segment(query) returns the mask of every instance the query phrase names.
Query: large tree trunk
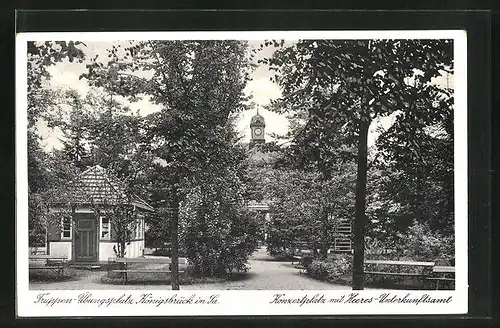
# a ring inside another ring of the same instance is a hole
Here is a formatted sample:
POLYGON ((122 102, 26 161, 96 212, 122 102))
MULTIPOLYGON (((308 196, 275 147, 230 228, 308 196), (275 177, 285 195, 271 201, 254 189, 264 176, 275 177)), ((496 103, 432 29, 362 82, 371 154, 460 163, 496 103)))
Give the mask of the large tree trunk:
POLYGON ((179 269, 178 246, 178 229, 179 207, 179 203, 177 194, 176 190, 172 198, 171 208, 172 212, 171 225, 171 284, 172 290, 179 290, 179 269))
POLYGON ((357 161, 358 166, 357 171, 355 203, 354 239, 353 275, 353 279, 352 290, 363 290, 364 286, 364 243, 366 219, 365 213, 366 197, 367 167, 367 143, 368 131, 370 123, 368 119, 365 121, 361 120, 359 126, 358 156, 357 161))
POLYGON ((322 258, 327 258, 329 246, 330 246, 329 239, 329 221, 328 223, 329 217, 329 208, 324 208, 323 210, 322 217, 323 221, 322 222, 322 234, 321 247, 320 254, 322 258))

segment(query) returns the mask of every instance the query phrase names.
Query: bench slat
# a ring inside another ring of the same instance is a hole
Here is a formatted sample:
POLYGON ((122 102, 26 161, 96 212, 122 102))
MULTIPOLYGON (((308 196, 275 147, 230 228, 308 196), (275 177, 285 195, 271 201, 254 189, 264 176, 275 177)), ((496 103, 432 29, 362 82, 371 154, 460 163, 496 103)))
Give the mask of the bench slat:
POLYGON ((29 267, 29 269, 64 269, 64 267, 62 266, 46 266, 42 267, 29 267))
POLYGON ((438 273, 455 273, 455 267, 447 266, 436 266, 433 268, 433 272, 438 273))
POLYGON ((363 273, 367 274, 378 275, 385 275, 402 276, 425 276, 425 274, 415 273, 398 273, 384 272, 380 272, 366 271, 363 273))
POLYGON ((366 259, 365 264, 371 264, 392 265, 397 265, 418 266, 434 266, 436 262, 427 262, 407 261, 403 261, 383 260, 367 260, 366 259))
MULTIPOLYGON (((109 262, 126 263, 146 263, 165 264, 171 264, 172 262, 170 258, 109 258, 108 260, 109 262)), ((179 264, 186 264, 188 260, 179 258, 179 264)))
POLYGON ((451 281, 455 281, 455 279, 453 278, 436 277, 430 277, 432 278, 427 278, 427 280, 436 280, 451 281))
POLYGON ((31 260, 67 260, 67 257, 61 256, 43 255, 30 255, 29 258, 31 260))
MULTIPOLYGON (((112 272, 127 273, 172 273, 172 271, 158 270, 112 270, 112 272)), ((181 273, 185 272, 180 270, 177 272, 181 273)))

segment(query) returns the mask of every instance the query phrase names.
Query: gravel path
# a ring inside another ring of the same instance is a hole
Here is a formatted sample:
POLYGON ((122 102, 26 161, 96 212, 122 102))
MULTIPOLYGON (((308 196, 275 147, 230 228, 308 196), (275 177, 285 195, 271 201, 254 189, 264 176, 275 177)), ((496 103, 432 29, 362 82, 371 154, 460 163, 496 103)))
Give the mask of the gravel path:
MULTIPOLYGON (((268 256, 263 247, 255 252, 249 261, 250 265, 250 269, 245 277, 239 280, 208 284, 197 284, 180 286, 182 290, 232 290, 236 289, 249 290, 323 290, 331 289, 342 290, 350 290, 351 286, 342 286, 319 281, 311 278, 304 274, 300 274, 298 269, 294 267, 288 262, 282 262, 274 261, 272 257, 268 256)), ((100 282, 101 277, 106 273, 102 271, 89 271, 86 275, 75 281, 54 282, 50 283, 30 282, 30 289, 35 290, 97 290, 108 289, 112 290, 121 289, 135 290, 142 289, 154 289, 159 290, 164 289, 170 289, 170 285, 120 285, 104 284, 100 282)))

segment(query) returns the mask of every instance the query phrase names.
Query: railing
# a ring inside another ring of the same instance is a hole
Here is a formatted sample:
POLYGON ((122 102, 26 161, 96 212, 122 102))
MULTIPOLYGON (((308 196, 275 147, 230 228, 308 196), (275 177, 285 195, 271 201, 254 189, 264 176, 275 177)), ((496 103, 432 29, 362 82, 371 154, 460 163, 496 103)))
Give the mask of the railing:
POLYGON ((339 234, 351 234, 352 232, 352 227, 351 222, 347 221, 342 221, 344 222, 340 222, 335 228, 335 232, 339 234))
POLYGON ((334 242, 333 249, 334 252, 347 253, 351 253, 352 251, 352 240, 349 238, 335 238, 334 242))
POLYGON ((269 209, 269 208, 268 204, 264 203, 251 203, 253 204, 248 204, 247 207, 249 209, 257 210, 268 211, 269 209))

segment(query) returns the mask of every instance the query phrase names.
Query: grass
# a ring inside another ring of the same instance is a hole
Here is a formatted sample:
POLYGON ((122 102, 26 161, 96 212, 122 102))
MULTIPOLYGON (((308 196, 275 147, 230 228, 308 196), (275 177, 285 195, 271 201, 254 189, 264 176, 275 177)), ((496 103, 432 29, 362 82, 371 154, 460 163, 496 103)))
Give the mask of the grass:
MULTIPOLYGON (((181 285, 204 284, 212 284, 221 283, 227 281, 236 281, 250 278, 250 276, 247 272, 235 272, 224 276, 204 277, 194 276, 187 273, 189 272, 179 272, 179 282, 181 285)), ((162 285, 171 283, 171 272, 133 272, 127 274, 127 284, 146 285, 162 285)), ((116 272, 110 272, 101 278, 101 282, 107 284, 123 284, 123 278, 122 273, 116 272)), ((140 269, 165 270, 167 266, 147 263, 141 263, 139 264, 134 264, 129 266, 130 269, 140 269)), ((186 270, 186 266, 181 266, 179 270, 186 270)))
POLYGON ((49 269, 43 270, 29 270, 29 282, 53 282, 68 281, 72 281, 79 280, 80 277, 85 275, 85 272, 71 268, 65 268, 63 277, 62 277, 54 271, 49 269))
MULTIPOLYGON (((171 278, 170 274, 166 273, 129 273, 128 278, 127 285, 163 285, 171 283, 171 278)), ((225 280, 222 278, 195 278, 182 273, 179 273, 179 285, 189 285, 199 283, 217 283, 225 280)), ((105 275, 101 278, 101 282, 106 284, 110 284, 119 285, 123 284, 123 280, 120 273, 110 273, 110 275, 105 275)))
MULTIPOLYGON (((206 284, 213 284, 222 283, 228 281, 235 281, 247 279, 249 276, 245 273, 234 273, 226 276, 208 277, 197 277, 189 275, 185 273, 179 273, 179 285, 206 284)), ((137 273, 129 273, 127 283, 129 285, 166 285, 171 283, 171 277, 170 273, 137 273)), ((101 283, 108 284, 119 285, 123 284, 123 279, 120 273, 111 273, 108 275, 104 275, 101 279, 101 283)))

